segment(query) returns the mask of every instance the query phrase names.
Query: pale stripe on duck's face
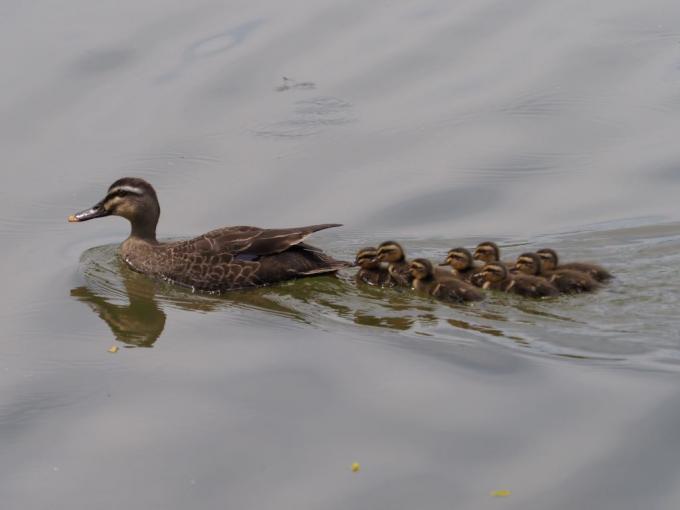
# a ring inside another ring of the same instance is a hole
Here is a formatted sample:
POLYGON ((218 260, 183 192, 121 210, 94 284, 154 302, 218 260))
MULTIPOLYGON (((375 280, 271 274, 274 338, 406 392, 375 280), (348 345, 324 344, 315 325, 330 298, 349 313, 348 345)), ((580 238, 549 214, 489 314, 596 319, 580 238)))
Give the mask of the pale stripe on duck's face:
POLYGON ((121 185, 110 188, 107 193, 107 198, 112 195, 116 195, 123 196, 128 193, 137 195, 141 196, 145 194, 143 189, 135 186, 127 185, 121 185))
POLYGON ((355 259, 355 265, 362 267, 367 269, 377 267, 379 264, 378 255, 378 251, 375 249, 365 249, 358 252, 355 259))
POLYGON ((425 275, 426 271, 424 266, 420 264, 414 264, 412 263, 409 267, 410 272, 413 277, 417 279, 421 278, 425 275))
POLYGON ((539 250, 537 253, 541 260, 545 270, 551 270, 555 269, 556 265, 556 259, 553 253, 549 251, 545 251, 539 250))
POLYGON ((379 260, 387 262, 398 262, 404 259, 405 255, 403 249, 399 244, 395 243, 384 243, 379 246, 378 252, 379 260))
POLYGON ((505 267, 500 265, 494 264, 486 264, 483 269, 481 273, 485 281, 490 282, 496 282, 501 281, 507 277, 507 271, 505 267))
POLYGON ((451 250, 453 251, 449 251, 446 261, 447 264, 451 265, 454 269, 461 270, 467 269, 471 264, 471 258, 469 254, 459 251, 451 250))
POLYGON ((75 222, 84 221, 113 214, 128 218, 130 218, 134 215, 137 208, 132 197, 143 197, 146 192, 142 189, 137 187, 126 185, 120 185, 109 189, 105 198, 96 204, 91 208, 70 216, 68 218, 70 222, 75 222))
POLYGON ((483 243, 478 245, 473 255, 474 259, 479 260, 486 262, 492 262, 498 260, 499 254, 497 249, 492 245, 483 243))
POLYGON ((537 275, 540 271, 540 267, 537 267, 536 260, 530 257, 524 256, 520 256, 516 262, 516 266, 518 270, 526 274, 533 275, 537 275))
POLYGON ((409 271, 414 279, 422 279, 426 278, 431 274, 432 268, 430 264, 420 259, 416 259, 409 264, 409 271))

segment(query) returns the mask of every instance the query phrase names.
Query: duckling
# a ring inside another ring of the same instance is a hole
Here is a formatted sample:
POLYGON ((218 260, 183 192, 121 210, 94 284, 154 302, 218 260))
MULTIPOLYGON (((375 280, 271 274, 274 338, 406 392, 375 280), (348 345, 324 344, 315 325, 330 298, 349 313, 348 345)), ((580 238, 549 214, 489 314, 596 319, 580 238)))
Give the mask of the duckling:
POLYGON ((483 288, 517 294, 526 297, 535 297, 533 298, 555 296, 559 294, 557 288, 543 278, 524 274, 511 274, 503 263, 497 262, 493 262, 485 265, 482 269, 481 273, 485 281, 483 288))
MULTIPOLYGON (((473 280, 474 276, 479 274, 479 268, 475 266, 473 257, 469 250, 463 247, 458 247, 448 251, 447 257, 443 263, 439 265, 442 266, 451 267, 449 274, 462 280, 475 283, 473 280)), ((480 284, 476 286, 482 286, 480 284)))
POLYGON ((611 273, 602 267, 598 265, 590 263, 578 262, 563 264, 559 264, 559 258, 555 250, 548 248, 537 250, 536 253, 541 257, 544 270, 551 271, 565 269, 573 270, 589 274, 594 280, 601 282, 605 282, 609 280, 613 277, 611 273))
POLYGON ((378 246, 378 256, 379 260, 388 264, 388 271, 393 286, 402 286, 411 287, 411 275, 409 269, 409 263, 406 259, 404 250, 399 243, 392 241, 385 241, 378 246))
POLYGON ((139 178, 127 177, 118 180, 110 186, 104 198, 92 207, 68 217, 69 222, 80 222, 111 215, 124 216, 131 224, 131 235, 121 244, 120 255, 128 266, 138 272, 203 291, 216 292, 266 285, 295 278, 334 272, 351 265, 346 262, 335 260, 318 249, 303 242, 311 234, 340 224, 322 224, 296 228, 272 229, 244 226, 219 228, 187 241, 159 242, 156 238, 156 228, 160 214, 160 207, 155 190, 148 182, 139 178))
POLYGON ((374 247, 367 247, 359 250, 356 255, 355 264, 360 267, 356 277, 357 280, 370 285, 381 286, 388 284, 390 281, 390 276, 386 268, 381 267, 381 263, 378 259, 378 250, 374 247))
POLYGON ((523 253, 518 258, 515 266, 521 273, 533 276, 541 276, 545 278, 558 289, 561 293, 569 293, 588 292, 598 289, 599 285, 589 274, 568 269, 559 269, 552 271, 547 271, 544 269, 541 257, 535 253, 523 253))
POLYGON ((484 264, 499 261, 506 265, 511 270, 514 266, 514 261, 501 261, 500 256, 500 249, 496 243, 490 241, 486 241, 478 244, 473 254, 473 258, 484 263, 484 264))
POLYGON ((422 258, 418 258, 410 262, 409 268, 413 281, 413 288, 418 291, 426 293, 436 298, 447 301, 457 302, 480 301, 484 299, 483 293, 473 286, 457 278, 451 278, 443 279, 435 276, 433 265, 429 260, 422 258))

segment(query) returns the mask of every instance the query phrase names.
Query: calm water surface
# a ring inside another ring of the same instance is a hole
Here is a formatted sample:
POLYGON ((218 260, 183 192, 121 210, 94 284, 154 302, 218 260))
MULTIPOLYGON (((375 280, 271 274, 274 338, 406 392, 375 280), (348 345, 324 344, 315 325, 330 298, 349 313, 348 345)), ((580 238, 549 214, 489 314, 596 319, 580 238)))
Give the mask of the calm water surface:
POLYGON ((442 2, 194 2, 8 2, 0 5, 0 142, 4 183, 0 190, 0 274, 0 493, 3 509, 85 508, 520 509, 676 509, 680 503, 679 283, 680 249, 680 5, 673 2, 442 2), (509 256, 546 245, 570 259, 597 260, 613 270, 617 279, 597 294, 534 302, 500 295, 473 306, 446 305, 406 292, 357 287, 350 272, 222 296, 199 295, 148 279, 121 266, 115 251, 129 227, 118 217, 69 226, 65 216, 99 201, 108 185, 123 174, 145 177, 158 189, 163 212, 158 235, 175 239, 233 223, 276 227, 339 221, 346 226, 314 235, 314 242, 339 258, 351 259, 358 247, 392 238, 402 241, 410 255, 440 259, 449 248, 494 238, 509 256), (513 492, 507 499, 489 496, 502 488, 513 492))

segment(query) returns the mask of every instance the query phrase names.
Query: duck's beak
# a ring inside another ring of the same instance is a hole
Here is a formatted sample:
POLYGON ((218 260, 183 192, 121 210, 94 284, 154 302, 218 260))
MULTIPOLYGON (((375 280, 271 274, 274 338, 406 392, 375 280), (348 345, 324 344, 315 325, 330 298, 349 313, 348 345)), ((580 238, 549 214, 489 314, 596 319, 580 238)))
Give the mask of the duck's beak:
POLYGON ((451 257, 447 257, 445 261, 437 265, 442 266, 447 266, 451 264, 452 259, 451 257))
POLYGON ((104 208, 104 201, 101 201, 89 209, 84 210, 75 214, 70 215, 68 218, 68 222, 81 222, 100 217, 108 216, 112 213, 104 208))

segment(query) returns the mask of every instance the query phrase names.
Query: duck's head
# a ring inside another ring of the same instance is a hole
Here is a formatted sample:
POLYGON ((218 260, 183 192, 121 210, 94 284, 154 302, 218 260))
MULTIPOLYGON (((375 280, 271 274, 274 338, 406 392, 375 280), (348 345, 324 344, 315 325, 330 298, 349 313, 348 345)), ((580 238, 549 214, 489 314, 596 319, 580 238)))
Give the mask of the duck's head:
POLYGON ((432 264, 429 260, 422 258, 418 258, 410 262, 409 267, 409 271, 412 277, 417 280, 421 280, 426 279, 432 277, 433 273, 433 268, 432 264))
POLYGON ((522 273, 535 276, 540 275, 543 271, 543 266, 541 258, 537 253, 531 253, 524 253, 519 256, 515 264, 515 268, 522 273))
POLYGON ((487 263, 482 269, 481 274, 485 282, 489 282, 493 283, 500 282, 504 280, 508 277, 508 271, 504 264, 494 262, 492 263, 487 263))
POLYGON ((558 256, 555 250, 548 248, 537 250, 536 254, 541 258, 543 269, 547 271, 551 271, 555 269, 559 262, 558 256))
POLYGON ((488 263, 500 260, 500 250, 497 244, 490 241, 486 241, 478 244, 475 250, 473 255, 475 260, 479 260, 483 262, 488 263))
POLYGON ((405 253, 403 249, 399 243, 392 241, 387 241, 380 244, 378 248, 378 256, 379 260, 385 262, 390 263, 401 262, 405 260, 405 253))
POLYGON ((364 269, 376 269, 380 266, 380 262, 378 258, 378 252, 377 248, 373 247, 366 247, 359 250, 356 255, 355 261, 355 265, 360 267, 364 269))
POLYGON ((140 178, 126 177, 118 180, 110 186, 105 197, 99 202, 90 208, 69 216, 68 222, 80 222, 111 215, 121 216, 129 220, 132 226, 132 236, 155 240, 155 230, 160 214, 160 208, 155 190, 148 182, 140 178))
POLYGON ((445 262, 441 265, 450 265, 454 269, 458 271, 463 271, 472 267, 473 263, 473 257, 469 250, 463 247, 460 247, 449 250, 445 262))

